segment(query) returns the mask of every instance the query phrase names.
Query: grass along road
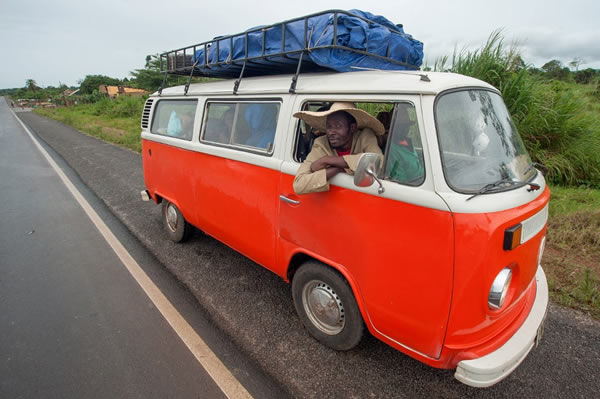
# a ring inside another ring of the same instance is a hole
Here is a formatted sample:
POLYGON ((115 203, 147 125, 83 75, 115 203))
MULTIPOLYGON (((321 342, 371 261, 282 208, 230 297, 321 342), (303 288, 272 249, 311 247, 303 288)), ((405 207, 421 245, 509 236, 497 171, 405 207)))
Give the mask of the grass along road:
POLYGON ((114 100, 105 99, 93 104, 81 104, 70 107, 61 107, 53 109, 35 109, 36 113, 50 118, 71 126, 87 134, 130 149, 139 152, 141 151, 140 126, 140 118, 145 98, 137 97, 122 97, 114 100))
POLYGON ((581 188, 567 188, 555 186, 551 188, 552 194, 550 203, 546 250, 543 259, 543 264, 548 276, 549 286, 552 299, 560 304, 587 312, 600 320, 600 190, 581 188))

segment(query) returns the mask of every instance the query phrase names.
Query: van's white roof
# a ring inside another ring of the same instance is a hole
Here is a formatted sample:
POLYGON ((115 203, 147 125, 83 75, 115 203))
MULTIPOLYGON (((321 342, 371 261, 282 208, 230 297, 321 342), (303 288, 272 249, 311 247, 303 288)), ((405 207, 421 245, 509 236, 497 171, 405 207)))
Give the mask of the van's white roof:
MULTIPOLYGON (((445 90, 462 87, 481 87, 494 89, 492 86, 480 80, 458 74, 442 72, 404 71, 358 71, 342 73, 299 73, 296 89, 297 94, 335 94, 368 93, 372 94, 395 93, 437 94, 445 90), (426 75, 427 79, 421 77, 426 75)), ((275 75, 262 77, 242 78, 237 94, 284 94, 289 93, 293 75, 275 75)), ((231 94, 233 90, 235 79, 202 83, 191 84, 187 95, 231 94)), ((179 96, 184 94, 184 86, 177 86, 163 89, 162 96, 179 96)))

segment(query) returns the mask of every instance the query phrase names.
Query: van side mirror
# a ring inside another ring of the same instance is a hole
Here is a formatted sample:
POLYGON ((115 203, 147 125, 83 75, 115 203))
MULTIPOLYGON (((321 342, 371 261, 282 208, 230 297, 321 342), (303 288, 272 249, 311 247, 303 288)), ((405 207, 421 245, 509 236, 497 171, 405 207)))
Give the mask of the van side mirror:
POLYGON ((378 193, 380 194, 384 192, 384 188, 379 180, 377 176, 381 168, 381 158, 378 154, 372 153, 365 153, 360 156, 358 164, 354 174, 354 184, 359 187, 367 187, 372 185, 375 180, 379 184, 378 193))

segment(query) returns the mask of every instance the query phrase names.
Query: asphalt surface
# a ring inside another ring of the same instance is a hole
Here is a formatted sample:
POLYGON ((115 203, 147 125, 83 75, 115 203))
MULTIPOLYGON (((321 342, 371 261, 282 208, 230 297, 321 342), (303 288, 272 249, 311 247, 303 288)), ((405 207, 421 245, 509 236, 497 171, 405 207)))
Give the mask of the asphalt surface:
POLYGON ((197 392, 205 392, 208 396, 218 398, 225 396, 154 307, 68 190, 0 99, 0 196, 2 203, 0 210, 0 354, 0 396, 6 398, 65 398, 120 397, 137 398, 160 397, 197 397, 197 392))
POLYGON ((563 398, 596 397, 600 388, 600 323, 580 314, 554 305, 550 305, 543 341, 508 378, 488 389, 471 388, 456 381, 451 370, 440 370, 429 367, 393 349, 371 337, 367 337, 356 349, 348 352, 336 352, 319 344, 308 335, 295 313, 289 286, 278 277, 217 241, 197 231, 186 244, 173 244, 162 233, 159 206, 140 200, 139 192, 144 189, 141 155, 86 136, 71 128, 31 113, 18 113, 19 117, 43 140, 47 143, 133 234, 195 297, 200 307, 234 344, 248 355, 294 397, 355 398, 483 397, 487 398, 542 397, 563 398))

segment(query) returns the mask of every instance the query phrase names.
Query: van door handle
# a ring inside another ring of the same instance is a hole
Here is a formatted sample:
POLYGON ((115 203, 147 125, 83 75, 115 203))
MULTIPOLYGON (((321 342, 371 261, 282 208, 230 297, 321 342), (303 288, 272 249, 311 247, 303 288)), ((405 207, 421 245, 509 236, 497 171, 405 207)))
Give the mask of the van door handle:
POLYGON ((298 205, 300 204, 300 201, 291 199, 283 195, 280 195, 280 200, 291 204, 298 205))

